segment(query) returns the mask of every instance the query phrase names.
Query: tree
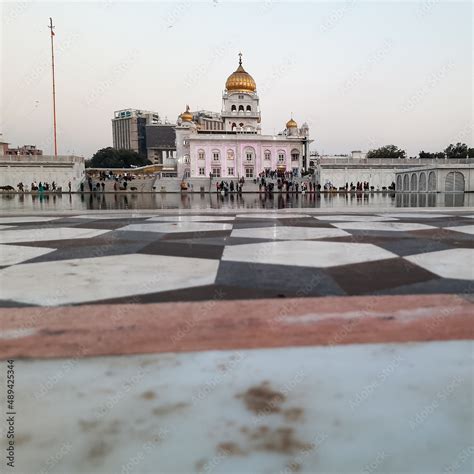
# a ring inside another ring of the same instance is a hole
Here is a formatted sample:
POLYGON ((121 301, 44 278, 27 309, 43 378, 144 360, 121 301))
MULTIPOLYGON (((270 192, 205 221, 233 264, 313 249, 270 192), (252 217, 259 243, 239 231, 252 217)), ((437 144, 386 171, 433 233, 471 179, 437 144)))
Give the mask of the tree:
POLYGON ((400 149, 394 145, 387 145, 377 149, 371 150, 367 153, 367 158, 382 158, 393 159, 406 158, 406 153, 404 150, 400 149))
POLYGON ((93 155, 91 159, 87 161, 86 166, 92 168, 128 168, 134 166, 143 166, 151 164, 151 162, 134 151, 121 149, 119 150, 111 147, 107 147, 99 150, 93 155))
POLYGON ((444 151, 448 159, 466 159, 468 156, 468 148, 466 144, 460 143, 455 144, 457 145, 450 144, 444 151))
POLYGON ((423 150, 419 152, 419 158, 422 159, 443 159, 446 157, 445 156, 444 152, 438 152, 434 153, 428 152, 424 152, 423 150))

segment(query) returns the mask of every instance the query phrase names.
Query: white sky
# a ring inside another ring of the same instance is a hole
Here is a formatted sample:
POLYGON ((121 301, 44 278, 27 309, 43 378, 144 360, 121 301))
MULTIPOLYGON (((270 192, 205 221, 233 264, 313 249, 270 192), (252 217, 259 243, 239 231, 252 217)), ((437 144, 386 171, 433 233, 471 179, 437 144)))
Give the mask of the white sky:
POLYGON ((319 2, 238 1, 120 2, 109 0, 102 2, 8 2, 2 4, 1 21, 2 30, 0 132, 13 145, 36 144, 47 153, 52 153, 52 122, 49 17, 53 17, 56 27, 56 62, 59 153, 73 153, 89 157, 95 150, 112 144, 111 120, 113 111, 128 107, 155 110, 173 122, 188 103, 192 109, 221 110, 221 95, 227 76, 236 68, 239 50, 243 53, 244 66, 256 81, 261 104, 263 133, 280 132, 292 112, 297 123, 308 121, 314 149, 326 153, 348 153, 394 143, 415 156, 420 150, 439 151, 452 142, 473 143, 472 84, 473 45, 472 41, 473 7, 471 2, 442 2, 437 0, 384 2, 319 2))

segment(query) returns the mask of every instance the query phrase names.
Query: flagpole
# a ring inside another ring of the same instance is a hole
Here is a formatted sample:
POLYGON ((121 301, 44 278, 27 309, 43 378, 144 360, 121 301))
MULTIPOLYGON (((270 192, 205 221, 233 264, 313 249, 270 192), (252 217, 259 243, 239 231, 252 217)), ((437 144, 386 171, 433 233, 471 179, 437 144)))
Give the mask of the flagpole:
POLYGON ((57 142, 56 119, 56 102, 55 79, 55 72, 54 49, 54 36, 55 34, 53 30, 54 29, 53 22, 52 18, 50 16, 50 23, 49 27, 51 32, 51 45, 52 67, 52 83, 53 105, 53 119, 54 141, 54 155, 56 159, 58 154, 57 149, 57 142))

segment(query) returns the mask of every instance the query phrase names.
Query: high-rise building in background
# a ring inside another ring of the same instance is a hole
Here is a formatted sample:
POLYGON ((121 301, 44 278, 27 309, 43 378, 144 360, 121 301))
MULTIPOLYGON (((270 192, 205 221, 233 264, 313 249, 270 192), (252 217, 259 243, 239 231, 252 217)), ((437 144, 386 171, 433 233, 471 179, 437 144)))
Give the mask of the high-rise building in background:
POLYGON ((143 157, 147 157, 146 128, 147 125, 157 125, 160 120, 159 114, 156 112, 147 111, 136 109, 126 109, 114 112, 114 117, 112 120, 113 142, 113 148, 120 149, 132 150, 138 153, 143 157))
POLYGON ((163 171, 168 173, 172 172, 176 173, 176 139, 175 124, 165 123, 164 124, 150 125, 146 125, 147 158, 155 165, 163 165, 163 171))

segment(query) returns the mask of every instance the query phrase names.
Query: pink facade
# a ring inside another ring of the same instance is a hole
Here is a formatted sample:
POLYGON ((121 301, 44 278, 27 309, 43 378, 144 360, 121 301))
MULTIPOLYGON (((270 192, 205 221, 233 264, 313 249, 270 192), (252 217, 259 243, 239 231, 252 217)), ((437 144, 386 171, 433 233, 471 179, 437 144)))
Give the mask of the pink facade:
POLYGON ((301 162, 304 151, 304 145, 301 139, 291 139, 287 137, 279 140, 275 137, 252 135, 253 139, 240 135, 235 138, 228 136, 222 138, 214 137, 207 139, 203 139, 196 137, 190 137, 190 173, 192 177, 208 176, 211 171, 215 174, 219 168, 221 177, 235 177, 239 176, 254 177, 267 168, 273 170, 279 169, 288 171, 301 168, 301 162))

